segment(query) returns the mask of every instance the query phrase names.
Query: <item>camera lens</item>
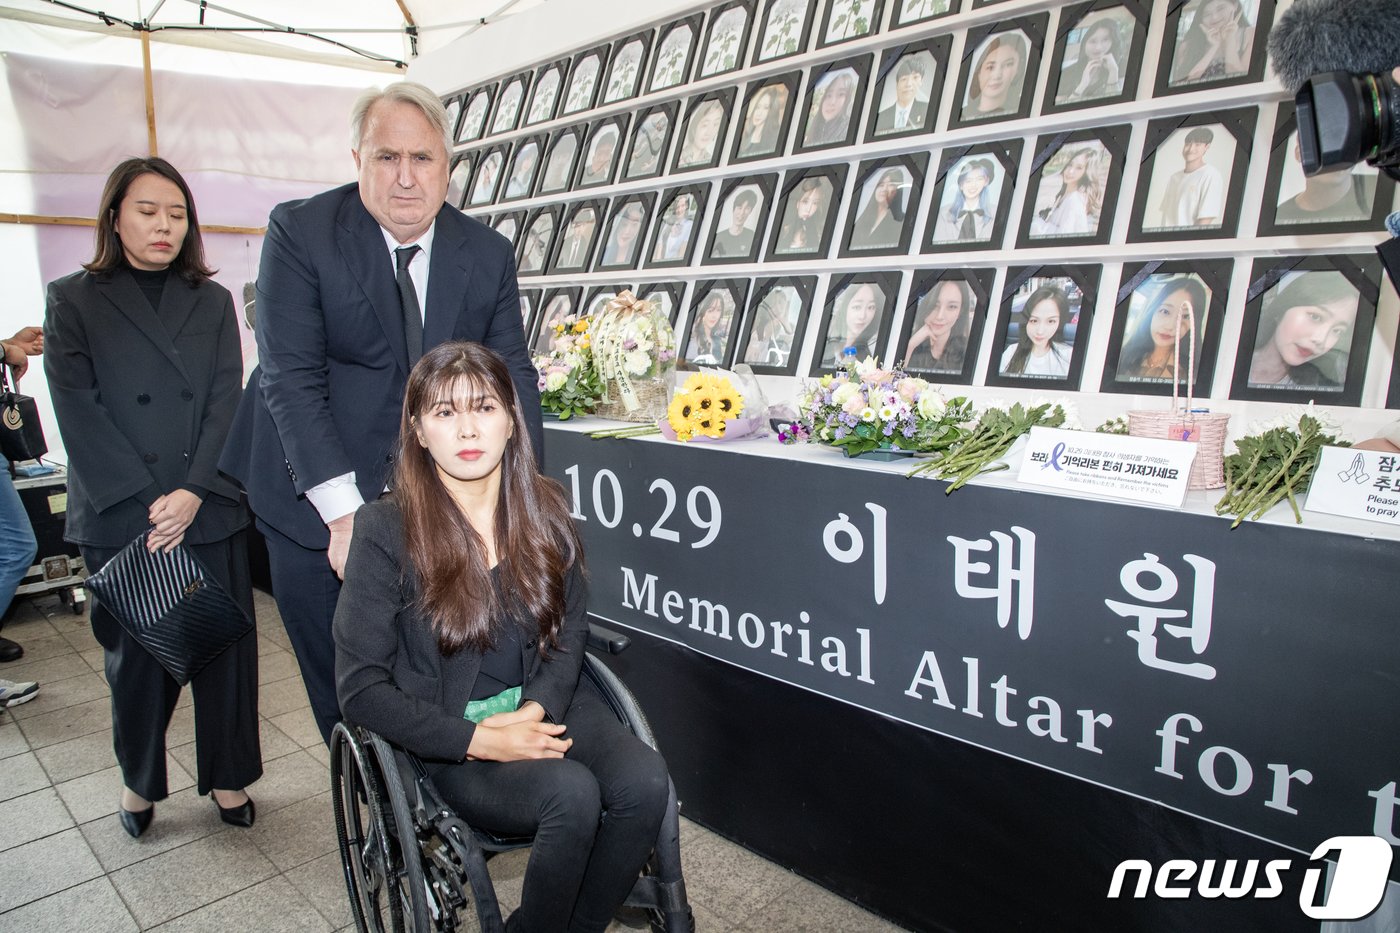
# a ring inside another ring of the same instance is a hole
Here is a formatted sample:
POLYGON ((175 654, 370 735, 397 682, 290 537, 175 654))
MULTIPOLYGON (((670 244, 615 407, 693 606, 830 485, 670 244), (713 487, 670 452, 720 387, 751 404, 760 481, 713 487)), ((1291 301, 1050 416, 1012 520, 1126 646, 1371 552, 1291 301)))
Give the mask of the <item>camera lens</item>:
POLYGON ((1295 98, 1299 139, 1303 168, 1306 175, 1345 169, 1363 160, 1386 169, 1391 175, 1400 160, 1400 88, 1390 74, 1359 75, 1339 71, 1315 76, 1301 86, 1295 98))

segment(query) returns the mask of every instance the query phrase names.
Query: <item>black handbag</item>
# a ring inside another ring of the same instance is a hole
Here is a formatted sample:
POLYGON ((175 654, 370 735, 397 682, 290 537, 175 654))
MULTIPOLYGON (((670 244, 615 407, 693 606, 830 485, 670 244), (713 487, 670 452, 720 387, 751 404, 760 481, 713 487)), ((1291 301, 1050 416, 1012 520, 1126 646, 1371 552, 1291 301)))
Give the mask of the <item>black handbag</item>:
POLYGON ((251 629, 254 622, 188 548, 182 544, 167 552, 162 549, 152 553, 146 546, 148 531, 139 536, 85 582, 90 589, 140 645, 150 652, 179 684, 184 685, 218 655, 251 629))
POLYGON ((9 461, 37 460, 48 451, 35 400, 31 397, 19 394, 17 378, 12 389, 10 381, 10 367, 0 364, 0 453, 9 461))

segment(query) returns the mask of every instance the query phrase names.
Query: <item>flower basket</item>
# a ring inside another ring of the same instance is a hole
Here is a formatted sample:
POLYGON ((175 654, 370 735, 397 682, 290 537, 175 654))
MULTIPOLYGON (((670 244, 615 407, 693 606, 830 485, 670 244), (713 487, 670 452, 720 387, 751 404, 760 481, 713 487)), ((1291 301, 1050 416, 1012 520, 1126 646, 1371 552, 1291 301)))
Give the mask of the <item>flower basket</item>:
POLYGON ((571 315, 555 324, 548 353, 535 356, 533 362, 539 376, 542 416, 563 421, 590 414, 596 410, 601 390, 592 357, 590 329, 592 325, 592 317, 571 315))
POLYGON ((596 413, 603 417, 630 422, 654 423, 665 418, 670 399, 670 377, 676 362, 674 330, 655 302, 638 300, 629 289, 619 294, 598 314, 593 327, 593 359, 604 395, 596 413))
POLYGON ((1131 436, 1196 442, 1197 450, 1188 479, 1188 489, 1216 489, 1226 485, 1223 473, 1224 449, 1230 414, 1194 410, 1194 360, 1196 323, 1193 309, 1187 304, 1189 326, 1187 395, 1184 406, 1179 395, 1180 328, 1176 329, 1173 358, 1173 392, 1170 410, 1130 410, 1127 414, 1128 432, 1131 436))

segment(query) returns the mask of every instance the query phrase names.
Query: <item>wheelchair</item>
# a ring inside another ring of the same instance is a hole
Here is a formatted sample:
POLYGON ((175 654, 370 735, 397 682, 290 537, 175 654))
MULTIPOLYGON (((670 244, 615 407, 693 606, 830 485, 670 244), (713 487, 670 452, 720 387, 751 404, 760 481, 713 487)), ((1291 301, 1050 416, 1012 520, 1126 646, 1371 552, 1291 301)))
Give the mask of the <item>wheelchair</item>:
MULTIPOLYGON (((419 759, 365 728, 341 722, 335 727, 329 751, 334 816, 345 878, 356 928, 363 933, 422 933, 473 929, 466 911, 473 907, 480 933, 504 933, 503 920, 486 863, 495 854, 531 845, 531 837, 503 837, 467 825, 445 804, 419 759)), ((673 783, 656 845, 625 905, 646 910, 651 930, 660 933, 693 933, 693 919, 686 895, 679 852, 678 803, 673 783)), ((653 748, 657 747, 651 728, 631 693, 610 669, 591 653, 585 654, 579 688, 595 690, 630 731, 653 748)), ((589 648, 616 654, 628 645, 627 637, 590 624, 589 648)))

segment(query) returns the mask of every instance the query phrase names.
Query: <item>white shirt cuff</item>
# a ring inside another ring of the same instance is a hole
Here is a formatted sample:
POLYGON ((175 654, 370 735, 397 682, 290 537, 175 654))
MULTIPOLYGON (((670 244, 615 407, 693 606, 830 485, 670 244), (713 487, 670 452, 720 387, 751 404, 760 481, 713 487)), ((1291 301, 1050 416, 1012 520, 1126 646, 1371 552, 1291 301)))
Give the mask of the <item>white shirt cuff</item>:
POLYGON ((328 525, 334 520, 354 512, 365 502, 355 483, 355 473, 351 472, 330 479, 308 490, 305 494, 319 514, 324 523, 328 525))

